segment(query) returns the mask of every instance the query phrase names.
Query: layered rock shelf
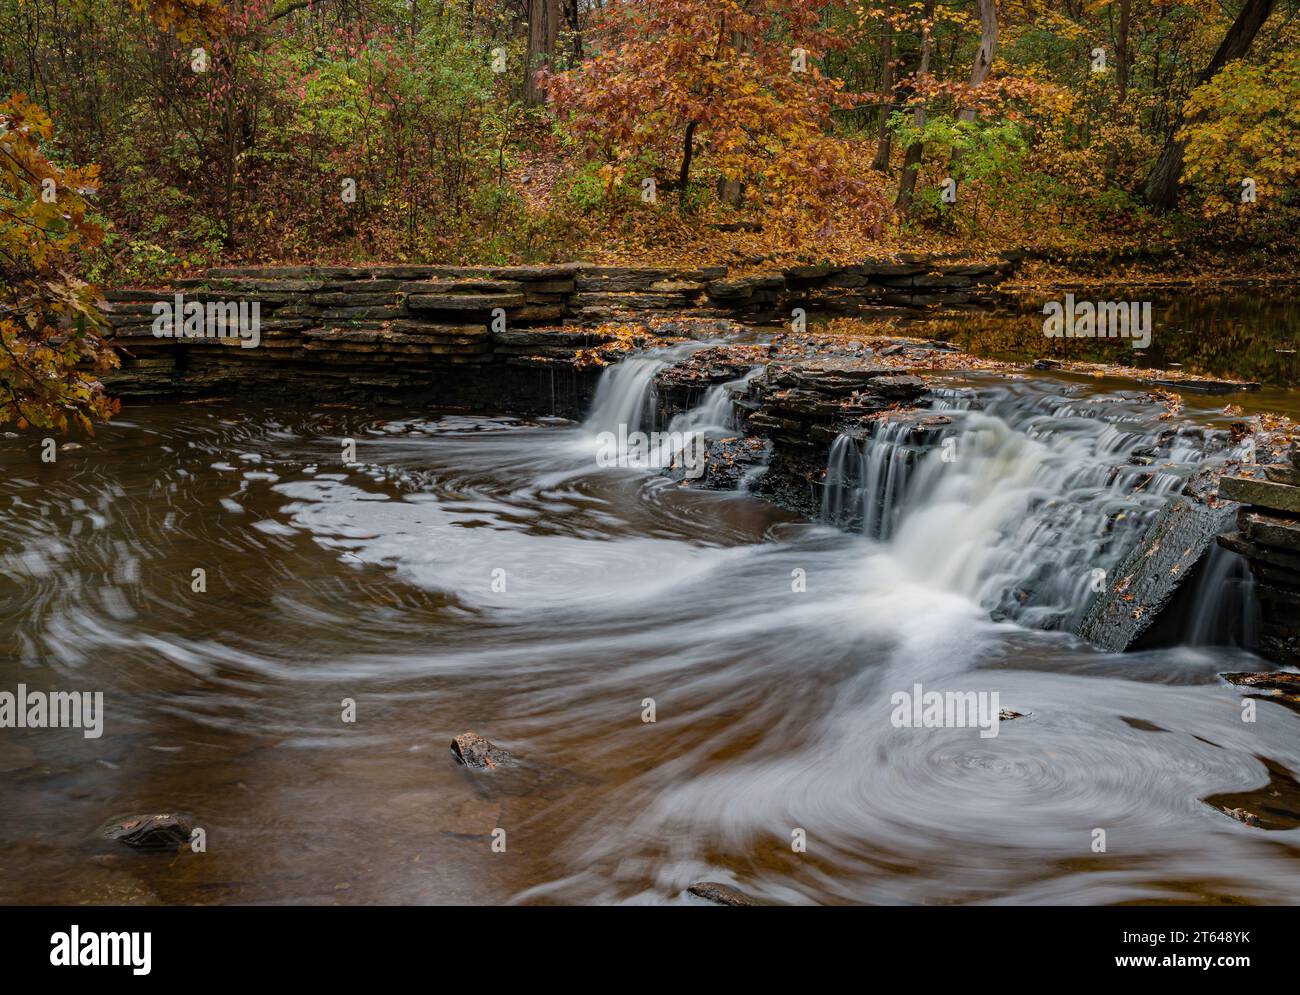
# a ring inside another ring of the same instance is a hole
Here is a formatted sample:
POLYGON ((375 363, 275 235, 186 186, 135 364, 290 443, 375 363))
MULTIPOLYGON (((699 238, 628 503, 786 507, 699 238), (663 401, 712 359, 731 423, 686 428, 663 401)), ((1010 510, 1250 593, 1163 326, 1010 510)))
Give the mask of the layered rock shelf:
POLYGON ((339 392, 389 396, 393 390, 414 390, 447 404, 485 404, 546 413, 571 414, 581 410, 594 383, 574 354, 610 343, 615 333, 595 330, 600 324, 651 317, 742 318, 748 321, 789 321, 795 308, 831 314, 853 314, 885 307, 916 308, 941 303, 957 306, 989 299, 994 287, 1015 268, 1011 257, 979 262, 911 256, 850 266, 801 267, 765 274, 730 275, 726 267, 648 268, 570 264, 507 267, 385 266, 355 267, 327 266, 218 268, 163 288, 114 290, 106 294, 108 334, 118 350, 122 368, 106 378, 114 394, 129 397, 260 391, 304 395, 339 392), (186 303, 258 305, 260 324, 255 348, 234 337, 157 337, 157 304, 174 304, 178 293, 186 303), (507 399, 499 375, 502 365, 535 371, 512 379, 507 399))
POLYGON ((1237 530, 1219 537, 1222 546, 1245 557, 1250 565, 1262 614, 1260 652, 1281 664, 1300 665, 1300 449, 1292 446, 1290 462, 1261 467, 1264 477, 1224 477, 1220 482, 1219 496, 1242 503, 1237 518, 1237 530))

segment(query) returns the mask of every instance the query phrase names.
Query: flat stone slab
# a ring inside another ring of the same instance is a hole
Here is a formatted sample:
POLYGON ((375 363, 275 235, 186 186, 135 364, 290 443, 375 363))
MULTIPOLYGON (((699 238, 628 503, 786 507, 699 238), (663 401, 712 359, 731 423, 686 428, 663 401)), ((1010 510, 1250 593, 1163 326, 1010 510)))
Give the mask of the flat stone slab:
POLYGON ((534 329, 508 329, 492 334, 492 340, 502 346, 523 347, 552 347, 585 348, 611 341, 613 337, 590 330, 543 328, 534 329))
POLYGON ((1187 495, 1180 495, 1170 501, 1153 520, 1125 561, 1114 571, 1106 589, 1095 597, 1080 621, 1076 634, 1103 649, 1114 652, 1123 651, 1148 627, 1230 518, 1231 507, 1213 508, 1187 495))
POLYGON ((494 279, 435 279, 402 283, 399 287, 400 292, 408 294, 475 293, 505 293, 514 294, 523 292, 523 284, 519 282, 494 279))
POLYGON ((1300 470, 1291 465, 1281 464, 1267 465, 1263 467, 1267 480, 1276 483, 1288 485, 1294 487, 1300 487, 1300 470))
POLYGON ((1271 510, 1296 514, 1300 514, 1300 487, 1247 477, 1225 476, 1220 479, 1219 497, 1271 510))
POLYGON ((1219 545, 1250 560, 1269 565, 1300 575, 1300 551, 1294 552, 1263 545, 1251 541, 1240 531, 1223 534, 1218 537, 1219 545))
POLYGON ((1275 547, 1286 550, 1300 551, 1300 521, 1243 508, 1238 515, 1238 525, 1240 530, 1244 532, 1248 540, 1266 546, 1275 547))
POLYGON ((785 278, 780 274, 758 274, 727 280, 721 279, 710 282, 707 287, 708 296, 718 300, 734 300, 747 299, 763 291, 780 291, 786 288, 785 278))
POLYGON ((434 294, 413 294, 407 297, 406 303, 409 310, 460 310, 483 311, 499 308, 507 309, 522 307, 526 302, 524 293, 477 294, 473 293, 438 293, 434 294))

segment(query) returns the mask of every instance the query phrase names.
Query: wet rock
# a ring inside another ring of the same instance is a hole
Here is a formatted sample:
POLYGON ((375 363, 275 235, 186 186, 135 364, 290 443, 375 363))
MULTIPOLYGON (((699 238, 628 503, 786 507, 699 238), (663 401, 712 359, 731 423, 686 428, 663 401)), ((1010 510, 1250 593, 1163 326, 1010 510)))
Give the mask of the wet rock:
POLYGON ((0 730, 0 774, 12 773, 32 767, 35 763, 35 756, 31 750, 26 747, 16 743, 9 742, 0 730))
POLYGON ((152 851, 177 850, 189 843, 193 829, 191 820, 187 816, 172 814, 144 814, 113 821, 103 828, 103 837, 136 849, 152 851))
POLYGON ((1286 672, 1231 672, 1219 674, 1221 677, 1235 685, 1280 692, 1293 693, 1300 693, 1300 673, 1286 672))
POLYGON ((1219 674, 1223 679, 1236 686, 1266 692, 1271 695, 1281 696, 1300 701, 1300 673, 1284 672, 1231 672, 1219 674))
POLYGON ((1225 476, 1220 479, 1219 494, 1221 498, 1287 514, 1300 514, 1300 487, 1246 477, 1232 476, 1225 476))
POLYGON ((892 374, 875 378, 870 385, 870 392, 878 397, 892 401, 913 401, 928 390, 928 385, 921 377, 908 374, 892 374))
POLYGON ((786 288, 785 278, 779 274, 759 274, 727 280, 718 279, 708 284, 707 292, 710 299, 719 302, 727 302, 733 304, 775 300, 778 293, 786 288))
POLYGON ((1278 484, 1283 484, 1293 487, 1300 487, 1300 471, 1293 466, 1287 465, 1267 465, 1263 467, 1267 481, 1278 484))
POLYGON ((1242 392, 1256 392, 1262 388, 1258 382, 1243 382, 1223 380, 1186 378, 1184 379, 1143 379, 1144 383, 1171 390, 1214 395, 1242 392))
POLYGON ((758 436, 730 437, 709 441, 704 460, 704 472, 695 478, 687 477, 687 467, 675 465, 665 472, 669 478, 693 489, 733 491, 739 489, 745 479, 761 471, 771 457, 772 443, 758 436))
POLYGON ((1008 709, 1001 709, 999 713, 999 721, 1010 721, 1019 718, 1025 717, 1025 713, 1021 713, 1008 709))
MULTIPOLYGON (((741 345, 709 348, 699 350, 686 359, 662 370, 656 376, 656 385, 662 392, 686 390, 737 380, 751 369, 762 364, 764 360, 761 346, 741 345)), ((679 399, 684 411, 695 397, 683 397, 679 399)))
POLYGON ((1259 828, 1260 826, 1260 821, 1259 817, 1241 808, 1228 808, 1224 807, 1221 811, 1232 818, 1249 826, 1259 828))
POLYGON ((1170 502, 1156 514, 1129 555, 1114 572, 1104 591, 1097 594, 1083 614, 1075 633, 1106 651, 1120 652, 1128 648, 1151 624, 1195 565, 1231 519, 1232 507, 1213 507, 1186 494, 1170 502))
POLYGON ((1300 827, 1300 786, 1291 770, 1275 760, 1262 756, 1255 756, 1268 770, 1269 780, 1263 787, 1243 792, 1218 794, 1203 799, 1204 803, 1246 825, 1264 830, 1285 831, 1300 827))
POLYGON ((1118 717, 1127 725, 1140 731, 1156 733, 1165 733, 1169 731, 1147 720, 1139 718, 1122 715, 1118 717))
POLYGON ((507 752, 473 731, 469 731, 453 738, 449 747, 453 757, 464 766, 475 769, 494 769, 512 763, 514 758, 507 752))
POLYGON ((694 883, 687 888, 688 893, 717 905, 726 906, 762 906, 763 903, 728 885, 720 883, 707 881, 694 883))
MULTIPOLYGON (((502 798, 529 796, 549 801, 556 800, 580 785, 592 783, 591 779, 569 769, 517 757, 500 748, 475 732, 465 732, 451 741, 451 753, 473 791, 484 801, 496 802, 502 798)), ((462 813, 469 821, 486 819, 487 809, 471 808, 462 813)))

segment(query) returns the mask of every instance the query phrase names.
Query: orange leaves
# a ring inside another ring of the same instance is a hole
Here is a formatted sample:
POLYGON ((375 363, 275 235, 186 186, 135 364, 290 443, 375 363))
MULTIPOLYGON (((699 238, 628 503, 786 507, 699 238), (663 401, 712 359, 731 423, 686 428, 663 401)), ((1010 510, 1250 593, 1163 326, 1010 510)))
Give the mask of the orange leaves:
POLYGON ((173 31, 178 39, 183 42, 219 34, 226 12, 225 4, 220 0, 130 0, 131 7, 138 12, 147 14, 161 29, 173 31))
MULTIPOLYGON (((98 166, 62 167, 46 156, 43 146, 55 137, 51 117, 24 94, 0 95, 0 422, 67 431, 72 423, 90 433, 95 419, 105 420, 118 408, 106 395, 102 383, 85 368, 104 371, 118 366, 116 354, 99 334, 98 291, 73 275, 78 253, 98 246, 104 230, 90 218, 87 198, 97 192, 98 166)), ((221 0, 130 0, 131 5, 183 42, 221 32, 228 11, 221 0)))
POLYGON ((104 236, 101 227, 87 219, 88 206, 84 198, 97 188, 97 167, 63 168, 47 159, 41 145, 52 137, 53 127, 49 116, 22 93, 0 100, 0 422, 66 430, 71 421, 85 428, 91 416, 106 418, 114 409, 97 380, 78 369, 85 363, 104 370, 116 365, 116 358, 94 330, 99 319, 94 289, 69 274, 75 251, 96 246, 104 236))
POLYGON ((746 4, 719 4, 705 0, 662 0, 651 5, 611 5, 599 29, 599 53, 568 73, 548 76, 547 86, 553 106, 569 129, 586 143, 588 152, 620 164, 637 160, 654 169, 659 186, 667 190, 681 173, 688 182, 704 177, 738 181, 750 202, 793 220, 801 209, 809 214, 799 223, 823 224, 831 203, 860 210, 864 224, 875 223, 887 208, 876 178, 865 179, 849 148, 831 135, 831 109, 851 106, 863 96, 844 93, 842 81, 825 78, 812 60, 845 45, 844 38, 820 27, 820 5, 812 0, 755 0, 746 4))

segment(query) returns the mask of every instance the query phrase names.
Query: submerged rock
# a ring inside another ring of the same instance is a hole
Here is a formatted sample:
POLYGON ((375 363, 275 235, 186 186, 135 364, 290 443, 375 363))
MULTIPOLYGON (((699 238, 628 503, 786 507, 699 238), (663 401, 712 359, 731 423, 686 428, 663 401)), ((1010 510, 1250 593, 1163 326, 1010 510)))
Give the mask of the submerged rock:
POLYGON ((1300 674, 1288 672, 1232 672, 1218 675, 1233 685, 1256 692, 1294 711, 1300 712, 1300 674))
MULTIPOLYGON (((581 784, 592 782, 569 769, 514 756, 477 733, 469 731, 453 738, 450 747, 451 754, 475 793, 484 800, 495 801, 504 797, 536 796, 543 799, 554 800, 581 784)), ((472 813, 476 818, 488 810, 472 813)))
POLYGON ((513 757, 506 751, 496 746, 482 736, 472 731, 468 731, 453 738, 449 747, 453 757, 464 766, 476 769, 492 769, 509 764, 513 761, 513 757))
POLYGON ((1219 674, 1222 678, 1235 685, 1277 694, 1300 695, 1300 673, 1286 672, 1230 672, 1219 674))
POLYGON ((1294 772, 1279 762, 1258 754, 1256 758, 1264 765, 1269 775, 1268 783, 1259 788, 1243 792, 1216 794, 1203 799, 1204 803, 1245 825, 1262 830, 1287 831, 1300 828, 1300 785, 1297 781, 1294 772))
POLYGON ((688 893, 718 905, 727 906, 761 906, 763 903, 728 885, 720 883, 707 881, 694 883, 687 888, 688 893))
POLYGON ((105 838, 140 850, 177 850, 190 842, 193 829, 191 820, 186 816, 171 814, 144 814, 113 821, 102 830, 105 838))
POLYGON ((1257 816, 1241 808, 1225 808, 1222 809, 1223 813, 1240 822, 1248 826, 1256 828, 1260 828, 1260 820, 1257 816))

